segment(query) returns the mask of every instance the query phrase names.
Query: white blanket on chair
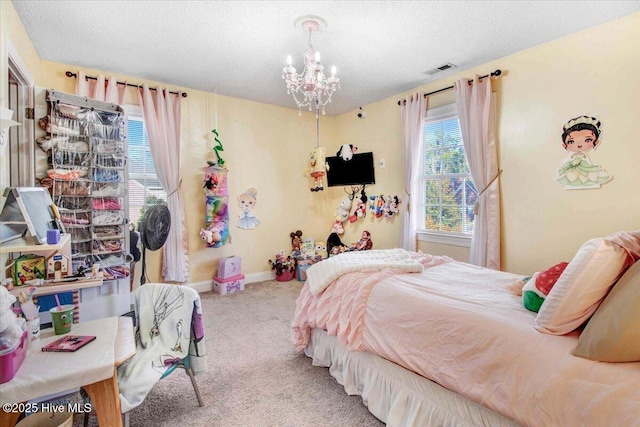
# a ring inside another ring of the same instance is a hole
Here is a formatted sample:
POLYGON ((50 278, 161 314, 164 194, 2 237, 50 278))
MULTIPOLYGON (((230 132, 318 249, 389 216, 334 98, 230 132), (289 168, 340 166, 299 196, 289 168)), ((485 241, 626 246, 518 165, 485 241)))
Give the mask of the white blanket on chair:
MULTIPOLYGON (((118 373, 121 407, 123 413, 127 412, 141 404, 150 390, 171 365, 171 361, 184 358, 194 345, 191 335, 192 315, 198 312, 201 317, 201 308, 199 294, 193 289, 185 286, 166 284, 148 284, 140 287, 134 292, 136 319, 136 353, 131 360, 119 367, 118 373)), ((196 345, 199 350, 198 357, 190 357, 195 364, 194 371, 207 369, 204 360, 204 343, 202 338, 196 345)))
POLYGON ((424 267, 419 261, 411 256, 411 253, 402 249, 387 249, 385 250, 371 250, 346 252, 329 258, 313 265, 307 269, 307 280, 311 293, 316 296, 323 292, 332 282, 342 275, 366 269, 375 269, 394 268, 406 273, 419 273, 423 271, 424 267))

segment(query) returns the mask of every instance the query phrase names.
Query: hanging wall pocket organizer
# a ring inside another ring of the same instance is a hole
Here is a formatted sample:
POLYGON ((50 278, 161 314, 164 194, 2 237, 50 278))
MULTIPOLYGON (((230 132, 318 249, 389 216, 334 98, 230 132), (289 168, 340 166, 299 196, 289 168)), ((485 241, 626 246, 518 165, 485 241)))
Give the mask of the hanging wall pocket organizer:
POLYGON ((128 207, 128 179, 124 111, 117 105, 50 90, 46 93, 49 104, 49 115, 39 120, 40 127, 49 134, 40 141, 41 149, 44 143, 50 150, 48 175, 53 181, 52 195, 55 205, 59 208, 61 220, 71 237, 72 274, 91 270, 92 265, 99 264, 105 279, 119 279, 129 275, 128 264, 125 260, 128 252, 128 238, 125 232, 128 207))
POLYGON ((229 231, 229 218, 228 205, 229 199, 227 185, 227 169, 216 165, 205 168, 205 175, 203 188, 205 199, 205 212, 206 224, 204 230, 201 234, 205 233, 209 236, 216 236, 213 238, 203 238, 208 247, 219 247, 225 244, 230 243, 231 239, 229 231))

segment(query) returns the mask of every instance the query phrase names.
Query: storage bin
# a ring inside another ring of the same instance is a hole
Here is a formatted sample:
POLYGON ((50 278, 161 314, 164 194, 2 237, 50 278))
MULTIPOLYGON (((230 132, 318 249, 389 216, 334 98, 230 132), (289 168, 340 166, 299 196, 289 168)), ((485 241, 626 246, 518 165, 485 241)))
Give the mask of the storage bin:
POLYGON ((109 154, 122 152, 124 148, 123 142, 118 140, 105 139, 96 137, 91 137, 90 140, 91 144, 91 148, 93 152, 103 154, 109 154))
POLYGON ((92 192, 92 196, 96 197, 100 197, 119 196, 123 195, 125 186, 124 187, 124 183, 119 182, 117 183, 110 183, 98 184, 94 187, 92 192))
POLYGON ((235 276, 223 279, 222 278, 214 277, 214 292, 223 295, 244 291, 244 282, 245 276, 241 274, 235 276))
POLYGON ((94 165, 100 168, 115 169, 123 169, 125 161, 124 153, 114 152, 116 153, 95 154, 93 159, 94 165))
POLYGON ((229 256, 218 260, 218 270, 215 278, 221 279, 225 279, 240 275, 241 275, 241 257, 237 256, 229 256))
POLYGON ((295 271, 284 271, 280 274, 276 274, 276 280, 281 282, 290 281, 292 280, 295 274, 295 271))
POLYGON ((303 282, 306 281, 307 277, 306 270, 313 264, 309 264, 303 265, 298 264, 297 269, 298 280, 303 282))
POLYGON ((0 384, 10 381, 15 375, 19 369, 26 355, 27 345, 27 339, 28 335, 27 331, 23 331, 21 341, 16 348, 4 354, 0 355, 0 384))
POLYGON ((31 414, 18 423, 16 427, 73 427, 73 412, 63 411, 61 412, 38 412, 31 414))

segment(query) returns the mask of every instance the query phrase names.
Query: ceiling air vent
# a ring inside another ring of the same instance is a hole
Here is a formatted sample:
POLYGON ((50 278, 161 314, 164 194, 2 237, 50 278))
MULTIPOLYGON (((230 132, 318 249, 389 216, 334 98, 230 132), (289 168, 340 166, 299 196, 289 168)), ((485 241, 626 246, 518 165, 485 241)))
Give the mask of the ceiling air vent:
POLYGON ((424 73, 430 76, 443 71, 456 67, 457 66, 451 63, 446 63, 444 64, 439 66, 435 68, 425 71, 424 73))

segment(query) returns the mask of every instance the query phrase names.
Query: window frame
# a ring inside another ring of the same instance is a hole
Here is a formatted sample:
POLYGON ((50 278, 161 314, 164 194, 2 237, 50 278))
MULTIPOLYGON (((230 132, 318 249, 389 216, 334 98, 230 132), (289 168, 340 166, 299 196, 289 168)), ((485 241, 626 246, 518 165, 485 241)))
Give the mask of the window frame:
MULTIPOLYGON (((419 223, 423 227, 417 227, 416 232, 416 237, 418 241, 441 244, 465 247, 470 247, 473 233, 439 232, 423 228, 426 220, 426 196, 425 191, 427 178, 425 174, 426 152, 425 150, 420 165, 419 175, 421 194, 420 212, 419 223)), ((428 109, 422 125, 424 135, 424 127, 431 123, 459 117, 456 104, 452 103, 439 107, 428 109)), ((467 176, 472 180, 470 172, 467 176)))

